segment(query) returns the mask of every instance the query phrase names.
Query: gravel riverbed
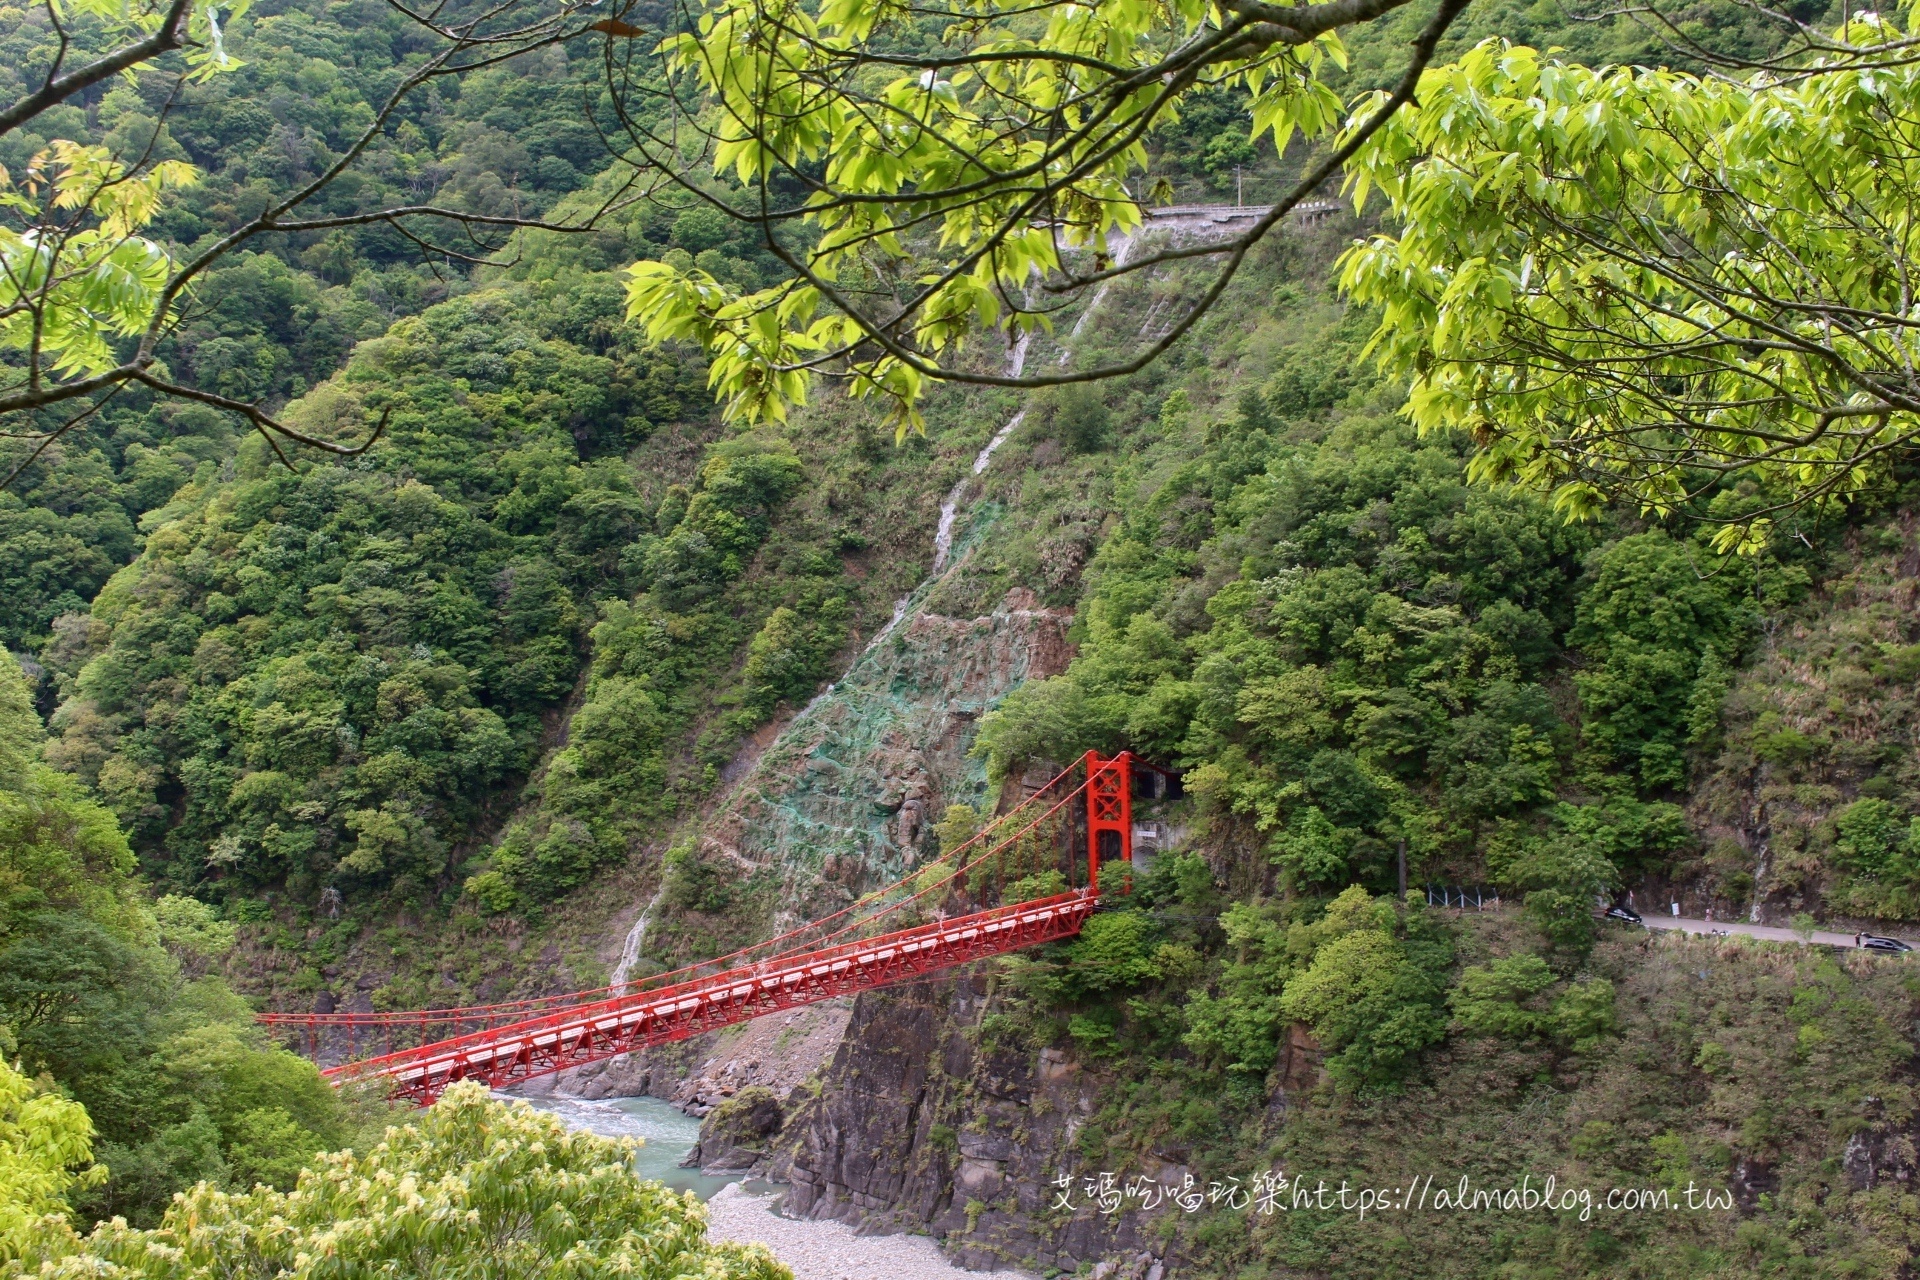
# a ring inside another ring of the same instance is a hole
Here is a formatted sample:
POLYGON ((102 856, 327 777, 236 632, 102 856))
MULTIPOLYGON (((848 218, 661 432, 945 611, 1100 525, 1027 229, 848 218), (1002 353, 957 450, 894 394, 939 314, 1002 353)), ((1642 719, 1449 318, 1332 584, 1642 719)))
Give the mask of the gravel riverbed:
POLYGON ((993 1280, 1032 1280, 1022 1271, 982 1272, 963 1269, 948 1261, 929 1237, 911 1235, 861 1236, 841 1222, 788 1219, 775 1212, 776 1194, 756 1195, 736 1182, 723 1188, 708 1201, 711 1239, 764 1244, 793 1271, 796 1280, 993 1280))

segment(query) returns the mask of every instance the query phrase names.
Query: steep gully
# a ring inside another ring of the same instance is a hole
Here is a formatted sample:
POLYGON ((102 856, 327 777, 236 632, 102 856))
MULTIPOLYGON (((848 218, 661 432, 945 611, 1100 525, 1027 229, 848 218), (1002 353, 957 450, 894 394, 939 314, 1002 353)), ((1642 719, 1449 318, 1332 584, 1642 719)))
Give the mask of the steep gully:
MULTIPOLYGON (((995 454, 1023 424, 1028 412, 1024 407, 1013 414, 978 451, 967 472, 949 491, 940 509, 934 537, 932 570, 914 589, 896 600, 890 620, 874 634, 846 674, 815 695, 782 734, 774 752, 805 734, 823 708, 846 696, 842 687, 851 679, 857 682, 867 661, 905 622, 916 599, 923 599, 945 575, 951 564, 956 525, 968 486, 988 469, 995 454)), ((661 901, 662 889, 640 911, 622 941, 621 951, 609 977, 609 985, 618 986, 629 978, 640 961, 647 932, 661 901)), ((620 1087, 612 1079, 594 1078, 604 1073, 571 1073, 556 1084, 559 1092, 583 1091, 586 1095, 612 1096, 609 1090, 620 1087)), ((1008 376, 1019 377, 1024 371, 1033 335, 1027 332, 1011 345, 1005 369, 1008 376)), ((682 1098, 702 1113, 710 1104, 697 1093, 691 1098, 682 1098)), ((717 1086, 731 1093, 737 1084, 717 1086)), ((807 1021, 818 1021, 818 1013, 807 1017, 807 1021)), ((613 1075, 623 1074, 616 1063, 613 1075)), ((844 1026, 844 1018, 833 1020, 844 1026)))
MULTIPOLYGON (((965 1264, 1075 1268, 1082 1259, 1117 1258, 1127 1275, 1156 1275, 1162 1262, 1131 1226, 1087 1218, 1046 1225, 1046 1180, 1093 1106, 1096 1087, 1068 1056, 1049 1049, 1036 1061, 982 1048, 965 1032, 987 1007, 984 978, 928 981, 837 1008, 826 1005, 719 1033, 686 1052, 657 1050, 558 1077, 560 1092, 588 1098, 652 1092, 709 1117, 694 1159, 709 1168, 758 1169, 788 1184, 788 1212, 855 1223, 864 1230, 913 1230, 934 1234, 965 1264)), ((965 492, 1027 418, 1022 409, 993 434, 942 503, 929 576, 906 596, 841 677, 810 701, 741 781, 727 809, 700 838, 747 874, 772 866, 781 877, 783 922, 836 908, 910 864, 940 803, 989 802, 979 764, 967 755, 979 714, 1018 684, 1065 668, 1067 612, 1038 608, 1030 592, 1014 591, 984 618, 946 619, 918 607, 984 534, 979 522, 962 533, 965 492)), ((1263 211, 1215 207, 1160 211, 1147 230, 1190 241, 1220 237, 1263 211)), ((614 980, 633 972, 657 904, 644 907, 625 936, 614 980)), ((1286 1046, 1283 1078, 1311 1078, 1317 1055, 1305 1044, 1286 1046)), ((1006 369, 1018 377, 1032 352, 1026 336, 1010 349, 1006 369)), ((1102 286, 1065 339, 1075 339, 1107 298, 1102 286)), ((1174 1157, 1158 1173, 1177 1182, 1182 1169, 1174 1157)), ((1142 236, 1113 246, 1122 263, 1142 236)))
MULTIPOLYGON (((1022 409, 1006 420, 979 450, 966 474, 952 486, 941 506, 933 540, 933 567, 927 576, 893 605, 893 615, 864 647, 845 675, 818 693, 793 719, 769 753, 778 760, 792 754, 795 741, 807 742, 812 727, 822 720, 823 710, 835 710, 835 703, 851 699, 854 692, 846 688, 849 683, 877 683, 871 679, 862 682, 862 676, 872 676, 872 667, 888 665, 876 661, 876 651, 905 624, 916 601, 921 601, 945 577, 952 563, 954 533, 968 486, 990 466, 996 453, 1019 429, 1028 412, 1022 409)), ((671 1057, 675 1054, 634 1055, 625 1061, 615 1061, 610 1066, 571 1071, 549 1086, 534 1081, 529 1092, 556 1092, 589 1098, 615 1096, 625 1088, 658 1088, 667 1082, 660 1075, 655 1057, 671 1057)), ((704 1090, 697 1084, 690 1090, 684 1085, 659 1092, 671 1092, 698 1115, 744 1084, 758 1084, 760 1077, 788 1077, 781 1081, 791 1086, 793 1072, 781 1070, 781 1064, 771 1060, 760 1068, 760 1057, 746 1047, 764 1036, 764 1028, 761 1035, 748 1031, 722 1036, 722 1040, 743 1042, 743 1053, 730 1055, 730 1067, 736 1067, 740 1060, 754 1063, 743 1072, 735 1070, 725 1084, 713 1084, 704 1090)), ((608 982, 614 986, 627 982, 639 963, 649 929, 662 900, 663 886, 637 914, 623 941, 608 982)), ((799 1020, 810 1032, 824 1021, 837 1031, 846 1025, 840 1010, 809 1009, 783 1022, 783 1030, 799 1020)), ((911 782, 900 788, 908 820, 895 835, 905 835, 902 844, 912 844, 925 815, 925 806, 917 806, 907 792, 915 789, 911 782)), ((1005 373, 1015 379, 1023 372, 1034 334, 1021 334, 1021 338, 1010 347, 1005 373)), ((756 768, 736 794, 749 796, 748 804, 763 804, 767 789, 766 768, 756 768)), ((830 1051, 832 1046, 814 1033, 805 1038, 814 1042, 814 1066, 830 1051)), ((793 812, 793 804, 779 804, 780 817, 806 825, 817 825, 793 812)), ((994 679, 995 695, 1019 680, 994 679)), ((1054 650, 1064 646, 1064 635, 1055 634, 1054 650)), ((839 871, 839 866, 825 860, 830 875, 839 871)), ((831 754, 807 753, 821 760, 831 760, 831 754)), ((860 852, 869 852, 873 842, 861 842, 860 852)), ((1089 313, 1101 301, 1097 295, 1089 306, 1089 313)), ((884 737, 911 737, 906 733, 890 733, 884 737)), ((799 913, 789 911, 782 914, 794 920, 799 913)), ((1047 622, 1063 622, 1050 617, 1047 622)))

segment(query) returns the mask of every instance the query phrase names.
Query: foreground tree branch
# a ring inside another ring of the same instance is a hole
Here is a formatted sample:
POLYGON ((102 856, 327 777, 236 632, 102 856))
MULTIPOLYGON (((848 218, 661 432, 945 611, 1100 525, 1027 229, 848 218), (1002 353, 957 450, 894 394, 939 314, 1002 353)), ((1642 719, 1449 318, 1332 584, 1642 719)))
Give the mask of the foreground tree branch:
MULTIPOLYGON (((1226 255, 1226 259, 1200 296, 1158 340, 1125 361, 1089 369, 1019 377, 945 368, 923 358, 893 335, 906 316, 905 309, 887 321, 862 314, 857 302, 816 273, 797 255, 774 249, 795 272, 858 323, 874 342, 907 367, 928 378, 1010 388, 1036 388, 1108 379, 1138 372, 1171 348, 1215 303, 1233 279, 1249 251, 1277 226, 1300 202, 1336 173, 1400 107, 1412 99, 1415 85, 1441 35, 1468 0, 1445 0, 1415 44, 1414 57, 1399 87, 1346 135, 1338 147, 1310 168, 1307 174, 1243 234, 1215 246, 1156 255, 1139 263, 1113 267, 1084 278, 1081 283, 1102 282, 1166 261, 1190 257, 1226 255)), ((837 359, 853 354, 848 348, 830 354, 837 359)), ((930 290, 913 301, 924 304, 930 290)))
POLYGON ((1288 195, 1245 233, 1219 245, 1114 262, 1113 240, 1142 230, 1142 207, 1130 184, 1144 175, 1153 135, 1201 85, 1237 86, 1248 94, 1255 136, 1284 149, 1296 132, 1317 138, 1337 130, 1345 113, 1320 73, 1342 55, 1337 31, 1391 12, 1405 0, 1334 0, 1291 8, 1248 0, 1164 5, 1128 0, 1052 8, 1039 35, 1014 28, 996 8, 914 11, 846 0, 716 0, 651 49, 608 45, 607 72, 633 152, 685 195, 748 225, 791 275, 769 289, 737 291, 701 271, 648 261, 632 267, 628 311, 654 341, 692 340, 710 352, 713 383, 733 418, 781 418, 821 373, 845 380, 854 396, 882 396, 902 431, 918 423, 917 400, 929 379, 1026 388, 1113 377, 1144 367, 1182 337, 1218 300, 1251 249, 1402 106, 1465 0, 1446 0, 1418 37, 1401 87, 1322 156, 1288 195), (1202 255, 1219 259, 1210 279, 1165 335, 1123 360, 1096 368, 1014 377, 979 372, 958 357, 976 338, 1032 332, 1088 285, 1202 255), (938 36, 938 57, 900 57, 895 49, 910 34, 938 36), (737 193, 694 176, 697 162, 737 193))
POLYGON ((71 71, 61 73, 57 61, 39 88, 0 110, 0 135, 4 135, 68 98, 131 68, 182 47, 187 42, 187 29, 193 6, 190 0, 173 0, 150 33, 71 71))
MULTIPOLYGON (((421 24, 440 37, 442 46, 401 80, 358 136, 314 178, 239 224, 210 246, 184 261, 141 233, 169 191, 198 181, 195 169, 181 162, 126 161, 100 148, 55 141, 10 185, 0 185, 0 349, 18 353, 15 361, 0 364, 0 426, 33 446, 0 487, 92 410, 37 429, 32 417, 132 385, 237 413, 267 437, 284 463, 283 443, 351 457, 380 439, 384 420, 355 445, 328 441, 299 431, 264 408, 186 385, 168 375, 160 361, 160 345, 174 330, 191 289, 215 264, 265 235, 385 224, 427 250, 434 227, 464 230, 473 251, 459 256, 476 266, 497 263, 513 235, 531 230, 568 234, 594 229, 607 213, 631 201, 637 172, 610 184, 598 204, 579 217, 551 219, 471 212, 441 203, 414 203, 312 217, 299 213, 379 146, 400 104, 424 85, 517 58, 580 35, 590 26, 571 0, 545 7, 534 0, 503 0, 450 24, 442 13, 421 24)), ((117 70, 138 62, 137 49, 163 50, 180 37, 188 0, 180 0, 149 40, 120 51, 117 70)), ((77 91, 75 76, 90 74, 96 63, 65 76, 50 74, 39 96, 77 91)), ((30 118, 37 96, 12 108, 18 118, 30 118)))

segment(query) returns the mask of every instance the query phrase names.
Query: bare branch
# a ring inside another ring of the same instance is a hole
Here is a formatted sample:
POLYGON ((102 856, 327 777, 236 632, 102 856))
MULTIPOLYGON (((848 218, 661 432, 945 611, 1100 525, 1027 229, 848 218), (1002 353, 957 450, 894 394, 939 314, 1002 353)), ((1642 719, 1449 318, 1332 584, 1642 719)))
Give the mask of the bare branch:
POLYGON ((249 420, 273 448, 280 461, 291 469, 292 465, 273 436, 277 434, 296 443, 341 457, 353 457, 366 453, 383 436, 391 413, 391 407, 386 408, 366 440, 355 446, 344 446, 309 435, 279 421, 256 405, 172 382, 142 370, 131 375, 132 379, 165 394, 214 406, 237 414, 249 420))
MULTIPOLYGON (((0 112, 0 137, 76 93, 141 63, 183 46, 192 0, 173 0, 154 32, 144 38, 63 75, 52 76, 37 90, 0 112)), ((65 47, 64 29, 61 33, 63 56, 65 47)))

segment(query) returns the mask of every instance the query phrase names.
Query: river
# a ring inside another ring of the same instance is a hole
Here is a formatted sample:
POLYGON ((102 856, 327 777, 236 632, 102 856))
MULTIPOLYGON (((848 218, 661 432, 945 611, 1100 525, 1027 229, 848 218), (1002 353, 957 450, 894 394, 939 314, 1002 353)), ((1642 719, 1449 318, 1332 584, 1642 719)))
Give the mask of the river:
POLYGON ((703 1200, 709 1200, 736 1179, 704 1175, 697 1170, 679 1167, 699 1137, 700 1122, 664 1100, 646 1096, 592 1101, 562 1097, 520 1098, 540 1110, 552 1112, 571 1128, 607 1136, 637 1138, 645 1143, 636 1155, 635 1168, 643 1177, 658 1180, 677 1191, 693 1191, 703 1200))
POLYGON ((1023 1272, 1003 1271, 988 1273, 965 1270, 947 1261, 930 1238, 912 1235, 860 1236, 844 1223, 787 1218, 779 1213, 780 1190, 777 1185, 701 1174, 698 1170, 678 1167, 698 1138, 700 1123, 661 1099, 638 1097, 590 1101, 561 1097, 522 1099, 557 1116, 570 1127, 613 1137, 633 1137, 644 1141, 634 1160, 637 1172, 679 1191, 691 1191, 708 1203, 712 1238, 764 1244, 793 1271, 796 1280, 1031 1280, 1023 1272))

